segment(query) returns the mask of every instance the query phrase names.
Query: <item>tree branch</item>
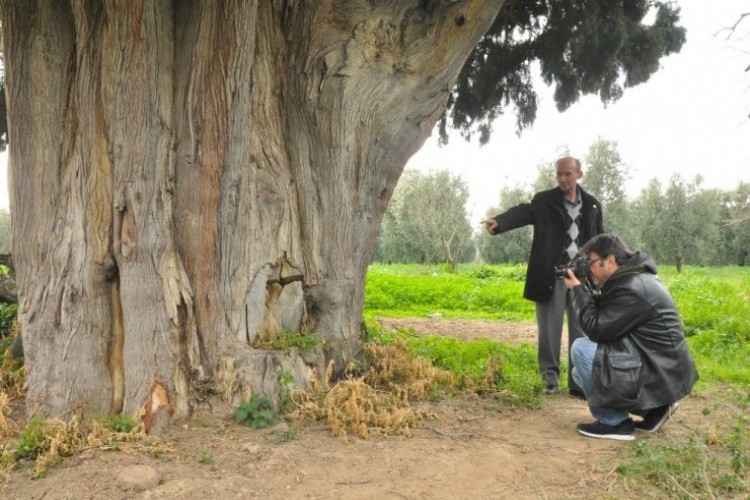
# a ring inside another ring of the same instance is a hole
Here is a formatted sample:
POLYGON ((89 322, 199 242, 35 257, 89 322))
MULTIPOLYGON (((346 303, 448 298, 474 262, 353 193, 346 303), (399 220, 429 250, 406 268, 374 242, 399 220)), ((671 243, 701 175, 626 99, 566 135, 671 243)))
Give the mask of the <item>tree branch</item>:
POLYGON ((735 23, 731 26, 723 28, 716 34, 718 34, 724 31, 728 31, 726 39, 727 40, 731 38, 735 32, 737 28, 744 18, 750 17, 750 12, 746 12, 739 15, 739 16, 735 23))

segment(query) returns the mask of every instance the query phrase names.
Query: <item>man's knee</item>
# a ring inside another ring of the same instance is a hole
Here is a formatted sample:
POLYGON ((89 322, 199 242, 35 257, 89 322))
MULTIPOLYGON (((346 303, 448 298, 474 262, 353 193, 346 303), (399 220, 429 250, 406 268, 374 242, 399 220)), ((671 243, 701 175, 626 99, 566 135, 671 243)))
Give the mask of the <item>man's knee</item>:
POLYGON ((579 359, 583 348, 582 341, 586 339, 583 338, 578 338, 573 341, 570 350, 571 354, 571 358, 572 358, 575 364, 576 359, 579 359))
POLYGON ((570 355, 574 365, 578 365, 582 361, 588 358, 593 358, 596 348, 596 344, 584 336, 576 339, 571 346, 570 351, 570 355))

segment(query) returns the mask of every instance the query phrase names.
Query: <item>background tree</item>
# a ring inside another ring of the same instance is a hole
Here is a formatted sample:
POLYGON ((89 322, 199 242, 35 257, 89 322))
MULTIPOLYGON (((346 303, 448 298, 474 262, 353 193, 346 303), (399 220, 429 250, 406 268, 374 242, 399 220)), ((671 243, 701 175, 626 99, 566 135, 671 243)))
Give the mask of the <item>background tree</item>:
MULTIPOLYGON (((492 264, 505 263, 524 263, 528 261, 533 233, 533 229, 530 225, 497 235, 490 235, 486 230, 482 230, 477 237, 477 244, 482 261, 492 264)), ((524 189, 522 185, 514 187, 504 187, 500 193, 500 206, 490 208, 486 214, 487 219, 493 217, 521 203, 528 203, 533 195, 528 189, 524 189)))
POLYGON ((633 203, 631 220, 637 227, 636 241, 642 243, 639 249, 633 243, 627 242, 633 250, 644 250, 660 262, 662 258, 662 253, 667 251, 665 241, 662 236, 660 223, 662 219, 665 208, 662 196, 662 187, 658 179, 652 178, 633 203))
POLYGON ((472 229, 466 209, 469 193, 467 184, 463 179, 446 171, 438 171, 424 175, 416 171, 411 170, 405 172, 400 181, 384 218, 388 222, 381 226, 381 236, 375 254, 377 261, 434 263, 441 262, 448 263, 454 272, 458 263, 474 259, 472 229))
POLYGON ((720 265, 727 262, 726 256, 722 254, 721 241, 722 243, 721 231, 723 206, 722 191, 715 189, 700 189, 701 179, 696 177, 690 186, 689 197, 686 218, 686 225, 683 229, 691 245, 686 245, 684 258, 686 263, 703 266, 720 265))
POLYGON ((373 260, 379 262, 416 263, 422 263, 433 262, 436 255, 436 248, 428 238, 426 232, 421 229, 415 221, 411 220, 412 214, 407 209, 405 202, 410 193, 414 193, 413 185, 417 183, 421 174, 415 170, 406 170, 401 177, 384 215, 377 244, 373 254, 373 260))
MULTIPOLYGON (((477 238, 477 244, 482 259, 489 263, 518 263, 527 262, 533 236, 533 228, 529 226, 498 235, 490 235, 483 230, 477 238)), ((537 164, 537 175, 529 190, 522 185, 511 188, 502 187, 498 208, 490 208, 487 212, 487 217, 493 217, 521 203, 530 203, 535 193, 557 187, 555 165, 554 161, 537 164)), ((567 148, 558 148, 557 154, 561 157, 569 154, 567 148)))
POLYGON ((542 2, 487 0, 442 0, 204 1, 0 0, 0 15, 5 53, 13 239, 30 414, 69 415, 71 410, 130 412, 146 407, 148 427, 189 414, 196 400, 214 392, 233 406, 253 393, 272 394, 279 390, 278 369, 290 371, 302 386, 331 359, 340 371, 356 354, 366 272, 382 216, 407 159, 423 144, 448 103, 447 119, 463 130, 484 129, 507 103, 519 109, 519 124, 530 123, 536 105, 528 70, 536 59, 562 110, 584 93, 598 93, 605 101, 617 98, 625 86, 645 81, 657 69, 660 57, 680 49, 684 39, 676 8, 666 3, 581 0, 542 2), (251 348, 256 339, 305 326, 325 338, 324 351, 288 355, 251 348), (653 5, 657 14, 652 24, 642 22, 653 5))
POLYGON ((750 262, 750 183, 742 182, 733 191, 723 193, 721 224, 722 244, 720 254, 725 257, 721 264, 729 263, 744 266, 750 262))
POLYGON ((11 216, 8 210, 4 209, 0 209, 0 254, 7 254, 11 252, 12 235, 11 216))
POLYGON ((663 242, 659 247, 660 261, 674 265, 680 272, 685 252, 685 246, 689 244, 684 231, 687 218, 688 195, 686 183, 678 174, 674 174, 671 178, 662 197, 663 203, 662 217, 658 220, 657 225, 660 229, 660 236, 663 242))
POLYGON ((637 239, 637 232, 630 215, 630 206, 624 188, 629 178, 628 169, 617 150, 617 142, 599 138, 589 147, 588 152, 583 162, 584 176, 581 183, 587 191, 596 197, 602 205, 604 212, 605 230, 619 235, 634 248, 638 248, 641 244, 637 239))
POLYGON ((699 177, 692 182, 687 182, 675 173, 670 180, 669 184, 663 192, 659 181, 653 179, 634 204, 634 219, 640 227, 640 240, 643 244, 642 249, 651 254, 659 263, 676 265, 678 272, 683 264, 690 263, 703 265, 721 262, 718 253, 720 246, 719 226, 721 211, 721 199, 716 191, 701 192, 699 188, 701 180, 699 177))
MULTIPOLYGON (((555 161, 537 164, 537 175, 531 187, 532 195, 541 191, 548 190, 557 187, 555 161)), ((558 150, 558 158, 568 155, 569 153, 566 148, 565 150, 558 150)))

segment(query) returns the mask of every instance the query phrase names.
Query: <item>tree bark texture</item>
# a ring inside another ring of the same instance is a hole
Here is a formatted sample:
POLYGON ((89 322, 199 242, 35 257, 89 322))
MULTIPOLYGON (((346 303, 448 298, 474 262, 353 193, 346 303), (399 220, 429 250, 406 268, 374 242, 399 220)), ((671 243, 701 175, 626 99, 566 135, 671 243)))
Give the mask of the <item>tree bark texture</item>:
POLYGON ((470 51, 492 23, 503 1, 235 0, 0 0, 9 117, 11 200, 19 308, 26 357, 28 414, 63 415, 71 410, 144 412, 157 424, 175 416, 187 416, 200 398, 215 391, 233 405, 257 392, 271 394, 279 388, 279 370, 291 371, 302 387, 332 359, 339 370, 356 355, 366 270, 383 213, 407 159, 424 143, 445 106, 450 89, 470 51), (324 348, 312 353, 262 351, 249 346, 256 338, 309 327, 326 340, 324 348))

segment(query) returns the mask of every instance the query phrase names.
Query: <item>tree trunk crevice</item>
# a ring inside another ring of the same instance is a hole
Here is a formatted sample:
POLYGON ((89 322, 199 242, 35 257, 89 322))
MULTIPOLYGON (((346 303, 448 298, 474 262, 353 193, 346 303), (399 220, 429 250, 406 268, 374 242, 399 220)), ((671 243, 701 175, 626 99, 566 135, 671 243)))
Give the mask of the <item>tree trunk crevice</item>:
POLYGON ((62 415, 73 409, 135 413, 151 407, 152 424, 187 415, 212 390, 233 405, 257 392, 276 396, 281 389, 279 372, 290 372, 302 388, 314 377, 323 378, 327 359, 340 371, 357 356, 366 271, 382 216, 407 159, 424 143, 442 111, 462 63, 493 20, 503 0, 427 3, 416 0, 372 2, 366 0, 177 2, 97 2, 0 1, 6 69, 13 239, 21 325, 25 342, 29 414, 62 415), (264 351, 250 347, 256 337, 311 328, 326 343, 309 353, 264 351))

